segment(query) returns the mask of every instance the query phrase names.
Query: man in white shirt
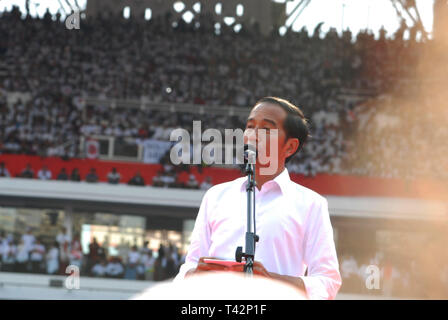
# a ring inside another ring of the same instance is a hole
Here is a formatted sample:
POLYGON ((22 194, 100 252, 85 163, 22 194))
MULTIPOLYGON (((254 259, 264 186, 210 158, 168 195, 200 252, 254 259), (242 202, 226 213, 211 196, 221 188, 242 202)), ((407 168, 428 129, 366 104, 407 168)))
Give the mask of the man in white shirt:
POLYGON ((60 232, 57 234, 56 239, 56 240, 61 248, 62 247, 67 243, 70 245, 70 244, 72 240, 71 236, 69 235, 66 227, 64 226, 63 225, 60 229, 60 232))
POLYGON ((22 235, 21 239, 23 242, 25 247, 28 252, 29 253, 32 249, 36 240, 36 239, 32 232, 32 228, 30 227, 28 227, 25 234, 22 235))
POLYGON ((107 264, 106 269, 106 275, 113 278, 122 278, 124 272, 124 268, 120 261, 119 262, 119 258, 115 257, 107 264))
POLYGON ((46 267, 47 274, 55 274, 58 272, 59 268, 59 246, 58 242, 54 241, 51 247, 46 255, 46 267))
MULTIPOLYGON (((262 148, 269 150, 268 139, 264 142, 258 133, 260 129, 265 129, 268 136, 271 129, 277 129, 277 156, 268 166, 276 165, 277 171, 270 175, 260 173, 261 168, 266 167, 257 158, 255 178, 257 186, 255 191, 256 205, 256 232, 260 240, 256 244, 254 274, 261 275, 288 283, 305 292, 310 299, 334 299, 341 285, 341 279, 328 209, 327 200, 315 192, 291 181, 285 164, 300 148, 306 140, 308 133, 307 123, 301 110, 285 100, 273 97, 266 97, 257 102, 250 114, 246 124, 246 131, 255 131, 259 154, 262 148)), ((247 178, 243 177, 232 181, 214 186, 207 191, 203 198, 195 224, 185 262, 181 267, 176 280, 205 271, 213 269, 203 261, 203 257, 215 257, 227 260, 234 260, 236 247, 245 245, 246 217, 246 190, 247 178)), ((234 267, 221 267, 227 271, 242 271, 241 265, 234 267)))
POLYGON ((30 258, 31 263, 32 267, 32 272, 35 273, 42 273, 43 268, 42 267, 42 263, 46 252, 45 247, 40 241, 39 238, 36 238, 36 241, 32 248, 30 258))
POLYGON ((155 129, 155 131, 152 137, 150 138, 157 140, 162 140, 163 136, 165 131, 163 126, 157 126, 155 129))
POLYGON ((106 274, 107 265, 107 261, 105 260, 101 260, 100 262, 96 263, 92 269, 92 274, 96 277, 104 277, 106 274))
POLYGON ((192 189, 198 189, 199 187, 199 183, 198 183, 194 174, 190 174, 189 179, 186 183, 186 187, 192 189))
POLYGON ((212 187, 211 178, 212 177, 207 176, 203 182, 201 183, 200 188, 202 190, 207 190, 212 187))
POLYGON ((38 171, 38 179, 43 180, 51 180, 52 175, 50 171, 48 169, 46 165, 44 165, 41 170, 38 171))
POLYGON ((9 239, 3 243, 2 256, 2 260, 1 271, 10 272, 14 272, 14 267, 16 260, 17 251, 17 247, 13 240, 9 239))
POLYGON ((118 184, 120 181, 121 176, 120 173, 118 173, 115 167, 114 167, 110 173, 109 171, 107 178, 109 183, 112 184, 118 184))
POLYGON ((0 165, 0 177, 10 177, 10 174, 7 168, 6 167, 4 162, 1 162, 0 165))
POLYGON ((134 281, 137 277, 137 267, 139 263, 141 257, 136 245, 135 245, 133 246, 132 246, 131 250, 128 254, 127 260, 127 264, 125 274, 125 279, 134 279, 134 281))
POLYGON ((358 267, 357 262, 354 258, 354 257, 350 255, 350 256, 342 258, 341 267, 342 274, 344 278, 348 278, 353 275, 357 275, 358 271, 358 267))

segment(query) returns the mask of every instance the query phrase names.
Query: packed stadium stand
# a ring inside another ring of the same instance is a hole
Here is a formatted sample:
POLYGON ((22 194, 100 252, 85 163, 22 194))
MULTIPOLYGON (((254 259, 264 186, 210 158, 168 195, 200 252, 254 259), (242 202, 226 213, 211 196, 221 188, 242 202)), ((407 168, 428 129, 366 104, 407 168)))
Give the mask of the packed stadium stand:
MULTIPOLYGON (((3 153, 36 154, 43 156, 81 157, 80 140, 82 136, 97 135, 168 140, 170 131, 177 127, 188 128, 194 120, 201 120, 210 128, 244 127, 244 116, 216 117, 207 111, 208 106, 230 106, 248 108, 263 96, 280 96, 299 104, 310 122, 312 130, 309 143, 290 165, 292 171, 310 175, 318 173, 345 173, 387 177, 446 176, 446 160, 443 147, 424 162, 418 161, 403 163, 404 159, 416 158, 416 147, 446 141, 447 129, 442 125, 430 131, 433 121, 444 121, 420 110, 442 97, 432 96, 431 102, 413 98, 416 89, 444 79, 434 77, 425 82, 417 79, 421 65, 417 61, 435 44, 403 40, 399 30, 392 40, 382 32, 378 40, 369 32, 353 35, 347 30, 340 38, 334 30, 322 36, 317 28, 311 37, 306 30, 267 37, 259 34, 256 29, 244 26, 238 34, 223 24, 217 36, 212 23, 203 16, 187 25, 182 19, 175 28, 162 18, 139 22, 118 17, 96 18, 83 21, 83 28, 74 32, 58 26, 63 22, 53 21, 49 14, 42 19, 29 17, 23 19, 17 10, 2 15, 0 28, 5 36, 0 48, 2 68, 1 99, 1 148, 3 153), (85 102, 88 97, 111 99, 139 99, 153 103, 176 103, 204 105, 204 115, 137 108, 114 108, 112 113, 108 103, 90 105, 85 102), (27 96, 8 103, 6 92, 19 92, 27 96), (374 98, 373 103, 361 104, 374 98)), ((441 61, 432 68, 442 75, 447 64, 441 61)))
MULTIPOLYGON (((199 189, 203 192, 211 186, 241 176, 238 166, 171 165, 168 151, 147 163, 144 155, 147 140, 162 145, 169 142, 172 130, 179 127, 191 131, 193 120, 200 120, 206 128, 244 128, 249 110, 258 99, 267 96, 280 96, 300 106, 310 124, 311 136, 302 150, 287 164, 293 180, 327 195, 346 197, 388 197, 445 200, 448 189, 448 111, 443 88, 448 72, 448 57, 441 55, 430 63, 420 63, 438 46, 431 40, 424 42, 405 40, 401 28, 392 36, 382 30, 377 40, 369 30, 353 35, 348 29, 340 36, 334 29, 323 35, 318 26, 314 31, 261 34, 255 25, 243 25, 239 33, 222 23, 218 31, 211 17, 198 15, 188 24, 181 20, 172 25, 168 16, 155 18, 148 21, 125 19, 120 15, 91 17, 83 20, 80 30, 67 30, 60 19, 47 14, 42 18, 26 16, 16 8, 0 14, 0 177, 23 181, 27 179, 57 180, 77 192, 85 186, 72 186, 74 182, 108 185, 150 186, 154 188, 199 189), (93 156, 89 156, 88 141, 93 149, 93 156)), ((66 238, 62 229, 52 243, 40 244, 31 229, 23 227, 20 234, 0 233, 3 259, 2 272, 30 272, 63 275, 67 264, 83 265, 82 276, 163 281, 175 275, 184 254, 166 242, 150 250, 147 243, 140 243, 138 247, 123 247, 120 253, 110 258, 98 244, 87 242, 88 254, 81 248, 80 233, 66 238), (58 263, 57 248, 65 255, 64 264, 58 263), (27 251, 32 252, 30 260, 24 258, 27 251)), ((341 270, 350 292, 367 293, 359 284, 369 263, 383 264, 382 274, 389 280, 381 294, 401 296, 420 295, 422 288, 409 280, 418 276, 418 266, 409 256, 401 266, 398 257, 373 249, 364 254, 358 247, 356 253, 340 250, 341 270)), ((448 268, 437 275, 448 286, 448 268)), ((434 246, 441 245, 442 239, 435 239, 434 246)), ((422 243, 431 237, 422 236, 422 243)))

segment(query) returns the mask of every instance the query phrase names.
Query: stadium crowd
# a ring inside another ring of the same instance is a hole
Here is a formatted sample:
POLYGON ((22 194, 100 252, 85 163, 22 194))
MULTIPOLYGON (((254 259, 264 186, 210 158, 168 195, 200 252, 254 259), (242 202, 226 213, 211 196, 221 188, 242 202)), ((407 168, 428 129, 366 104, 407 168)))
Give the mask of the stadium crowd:
MULTIPOLYGON (((32 228, 28 228, 23 235, 6 234, 0 230, 0 272, 18 272, 57 275, 68 275, 68 265, 78 267, 82 276, 119 279, 161 281, 173 278, 177 273, 185 258, 174 245, 160 245, 158 250, 149 249, 147 241, 140 247, 123 242, 115 246, 115 253, 111 254, 108 243, 99 244, 95 237, 88 245, 88 250, 83 250, 79 235, 70 236, 66 228, 62 227, 57 235, 52 241, 44 243, 40 237, 34 235, 32 228)), ((424 271, 427 258, 412 254, 408 257, 400 256, 395 253, 381 250, 377 250, 374 254, 355 251, 350 253, 346 251, 339 256, 340 270, 343 281, 342 292, 349 293, 383 295, 389 297, 419 297, 430 298, 437 286, 444 295, 448 286, 448 269, 445 264, 435 273, 436 285, 428 280, 431 276, 424 271)))
POLYGON ((419 297, 429 299, 439 299, 448 293, 448 267, 446 264, 446 253, 435 259, 440 262, 440 268, 435 269, 433 264, 429 269, 427 265, 431 264, 427 259, 427 255, 434 255, 434 252, 429 253, 422 255, 426 248, 423 244, 413 248, 409 248, 408 252, 391 252, 391 250, 377 250, 374 254, 369 254, 365 252, 358 252, 344 253, 339 256, 339 260, 340 270, 343 282, 343 291, 349 293, 356 293, 382 295, 388 297, 400 297, 404 298, 419 297))
MULTIPOLYGON (((256 26, 245 26, 237 33, 222 23, 218 33, 210 17, 198 15, 190 24, 180 21, 172 26, 169 16, 144 21, 104 16, 83 20, 81 30, 67 30, 61 22, 47 14, 43 18, 23 17, 17 8, 0 16, 0 31, 4 36, 0 42, 1 69, 5 74, 0 82, 0 153, 38 154, 42 156, 81 157, 80 138, 97 134, 110 136, 167 140, 175 127, 190 128, 193 120, 200 120, 210 128, 244 128, 245 119, 237 116, 219 117, 206 113, 198 114, 123 108, 115 108, 112 113, 106 104, 84 105, 84 97, 139 99, 152 102, 185 103, 214 106, 250 106, 261 97, 271 95, 283 97, 300 105, 311 124, 311 138, 303 150, 288 165, 290 171, 310 175, 321 173, 366 175, 412 179, 421 176, 447 179, 447 166, 444 147, 448 134, 446 124, 428 132, 434 117, 446 123, 446 109, 442 115, 421 112, 422 105, 431 107, 430 102, 408 99, 405 105, 394 97, 410 95, 420 85, 413 82, 418 76, 418 61, 433 44, 415 41, 413 34, 410 40, 403 40, 404 29, 399 29, 393 37, 387 37, 384 29, 377 40, 369 30, 354 36, 347 29, 341 37, 333 29, 323 35, 318 25, 311 36, 305 29, 280 36, 275 33, 267 37, 260 34, 256 26), (429 144, 442 146, 434 155, 422 161, 418 147, 427 148, 429 144), (8 92, 28 92, 31 98, 7 103, 8 92), (382 93, 390 97, 387 103, 380 99, 382 93), (358 103, 372 100, 377 102, 358 103)), ((433 67, 443 73, 447 65, 440 61, 433 67)), ((443 103, 441 96, 435 93, 434 100, 443 103)))
MULTIPOLYGON (((173 25, 167 16, 144 21, 127 20, 120 17, 91 17, 82 21, 80 30, 67 30, 62 22, 47 15, 42 18, 24 17, 17 9, 0 14, 0 152, 69 158, 83 157, 81 137, 100 135, 135 139, 137 144, 145 139, 168 141, 173 128, 181 127, 191 132, 193 120, 200 120, 208 128, 245 128, 245 117, 182 112, 156 111, 151 109, 111 108, 107 103, 85 104, 85 97, 112 99, 133 99, 157 103, 183 103, 204 106, 223 106, 250 107, 261 97, 270 95, 283 97, 299 105, 310 122, 311 136, 305 147, 288 164, 289 171, 311 176, 321 173, 367 175, 381 177, 413 179, 426 176, 448 181, 448 111, 444 89, 448 72, 447 56, 429 60, 437 76, 426 84, 419 81, 420 61, 433 46, 433 41, 417 42, 412 35, 405 41, 401 27, 391 38, 383 29, 377 40, 369 30, 354 36, 348 30, 339 36, 333 29, 324 35, 318 26, 310 36, 307 30, 262 36, 255 26, 243 26, 238 34, 224 24, 217 30, 209 17, 197 15, 190 25, 180 21, 173 25), (418 94, 427 86, 435 88, 425 99, 418 94), (9 96, 20 92, 19 98, 9 102, 9 96)), ((82 251, 79 235, 70 238, 63 229, 52 242, 44 243, 29 230, 18 238, 0 233, 0 270, 64 275, 67 264, 78 265, 83 275, 114 278, 162 280, 172 277, 183 260, 174 246, 163 247, 155 253, 147 247, 123 246, 117 256, 109 256, 106 249, 93 240, 87 253, 82 251)), ((346 293, 365 291, 366 269, 368 265, 381 265, 382 292, 387 295, 406 295, 413 290, 419 273, 415 266, 400 267, 385 260, 381 252, 373 257, 362 258, 346 255, 339 259, 346 293)), ((209 177, 200 184, 192 174, 186 183, 180 184, 176 179, 182 168, 172 166, 166 155, 160 160, 164 168, 150 181, 145 181, 138 172, 127 182, 114 167, 107 175, 107 183, 207 189, 213 184, 209 177)), ((67 172, 64 168, 54 176, 45 165, 35 173, 29 164, 16 178, 99 182, 94 168, 82 178, 77 169, 67 172)), ((0 177, 11 177, 7 163, 0 163, 0 177)), ((442 271, 442 281, 448 288, 448 270, 442 271)))
MULTIPOLYGON (((143 186, 150 185, 156 187, 181 188, 186 189, 195 189, 208 190, 212 185, 212 177, 206 176, 202 182, 199 182, 196 176, 191 173, 189 166, 181 167, 174 166, 171 164, 167 163, 158 171, 151 181, 146 181, 138 170, 128 181, 124 181, 119 172, 114 166, 107 176, 107 183, 115 185, 121 183, 125 183, 132 186, 143 186), (179 179, 181 172, 187 173, 188 177, 185 182, 179 179)), ((3 160, 0 164, 0 177, 11 177, 29 179, 47 180, 70 181, 77 182, 84 181, 88 183, 99 183, 99 178, 95 168, 90 168, 90 170, 83 178, 80 174, 78 168, 73 168, 71 172, 67 172, 66 168, 62 168, 55 177, 45 164, 35 173, 29 162, 21 172, 12 176, 3 160)))
POLYGON ((0 231, 0 271, 7 272, 29 272, 39 274, 68 275, 67 269, 69 265, 78 267, 82 276, 138 280, 145 280, 162 281, 174 277, 183 261, 184 257, 180 255, 179 250, 173 245, 166 246, 161 245, 156 252, 148 248, 148 241, 140 248, 135 245, 121 244, 116 247, 118 254, 110 255, 107 248, 99 244, 95 237, 88 247, 88 251, 84 253, 81 244, 79 234, 75 234, 72 239, 65 228, 61 228, 53 242, 44 244, 40 238, 34 235, 32 229, 28 228, 25 234, 18 237, 11 234, 6 235, 0 231))

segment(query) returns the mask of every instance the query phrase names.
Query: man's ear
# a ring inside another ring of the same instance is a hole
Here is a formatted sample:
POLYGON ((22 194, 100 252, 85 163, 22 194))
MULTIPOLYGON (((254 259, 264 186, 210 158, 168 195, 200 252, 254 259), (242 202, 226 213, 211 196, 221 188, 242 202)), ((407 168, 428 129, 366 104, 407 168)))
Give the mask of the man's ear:
POLYGON ((285 158, 287 158, 295 153, 298 148, 300 144, 298 138, 289 138, 286 144, 286 147, 285 158))

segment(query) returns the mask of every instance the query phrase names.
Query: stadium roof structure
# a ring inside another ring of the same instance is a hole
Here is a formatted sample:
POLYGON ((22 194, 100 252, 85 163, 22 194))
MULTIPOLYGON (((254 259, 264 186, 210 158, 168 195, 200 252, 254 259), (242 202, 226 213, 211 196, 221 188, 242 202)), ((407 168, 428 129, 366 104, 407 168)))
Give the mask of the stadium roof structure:
MULTIPOLYGON (((113 1, 105 0, 88 0, 85 8, 76 0, 58 1, 60 12, 65 16, 74 11, 85 12, 88 16, 109 11, 119 13, 123 12, 124 8, 128 8, 131 16, 144 18, 149 10, 152 17, 170 13, 173 22, 183 19, 188 23, 199 13, 208 13, 212 15, 215 22, 219 24, 226 24, 231 27, 241 28, 241 23, 258 23, 261 33, 268 34, 274 28, 284 27, 289 30, 300 17, 307 14, 306 8, 315 0, 195 0, 117 0, 113 1), (285 6, 290 2, 294 9, 287 11, 285 6)), ((390 0, 403 29, 421 33, 423 40, 427 39, 428 35, 423 26, 421 15, 415 0, 390 0)), ((446 14, 439 13, 448 9, 440 10, 444 7, 448 8, 447 0, 434 0, 434 12, 435 20, 446 20, 446 14)), ((31 5, 38 3, 34 0, 25 0, 25 8, 29 12, 31 5)))
MULTIPOLYGON (((412 30, 415 32, 421 32, 423 39, 426 40, 428 36, 424 28, 421 16, 418 8, 416 4, 416 0, 390 0, 394 8, 398 18, 402 24, 402 28, 412 30)), ((306 8, 311 2, 313 0, 299 0, 293 10, 288 14, 285 23, 286 28, 291 28, 298 18, 302 15, 306 8)), ((285 0, 285 2, 297 2, 294 0, 285 0)))

